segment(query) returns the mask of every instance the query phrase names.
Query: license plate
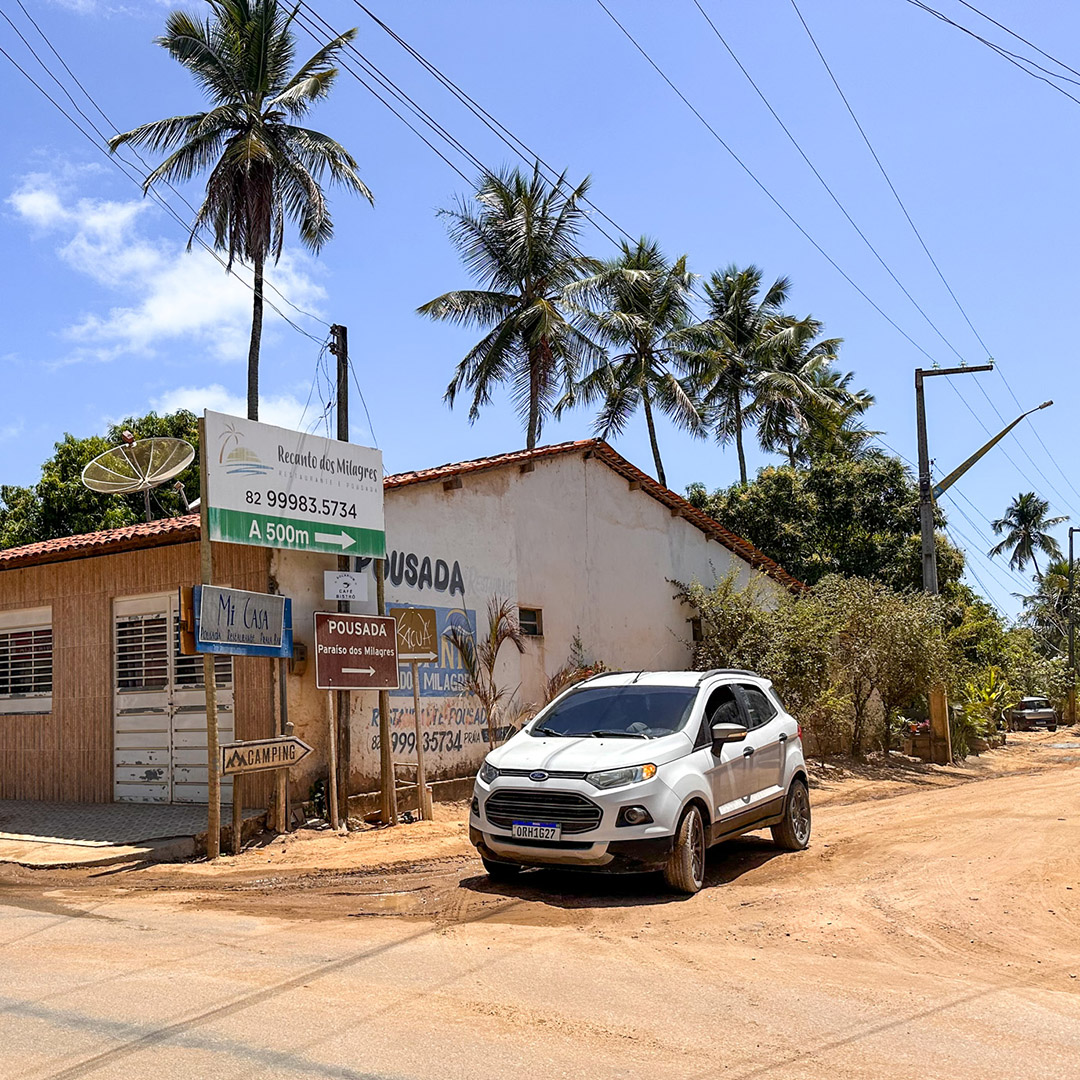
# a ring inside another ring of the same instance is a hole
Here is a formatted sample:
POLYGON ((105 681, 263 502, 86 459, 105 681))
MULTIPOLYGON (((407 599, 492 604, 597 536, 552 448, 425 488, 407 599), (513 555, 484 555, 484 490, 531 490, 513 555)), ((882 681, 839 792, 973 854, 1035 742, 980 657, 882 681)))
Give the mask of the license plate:
POLYGON ((561 825, 553 823, 515 821, 512 824, 512 834, 514 838, 556 841, 561 840, 561 825))

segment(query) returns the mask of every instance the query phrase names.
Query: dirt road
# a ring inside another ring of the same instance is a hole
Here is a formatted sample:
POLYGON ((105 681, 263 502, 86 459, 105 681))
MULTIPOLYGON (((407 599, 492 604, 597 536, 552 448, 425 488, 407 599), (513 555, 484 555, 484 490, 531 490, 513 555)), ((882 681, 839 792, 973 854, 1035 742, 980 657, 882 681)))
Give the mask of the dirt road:
POLYGON ((824 777, 815 789, 815 838, 808 852, 781 855, 764 839, 747 838, 711 852, 707 889, 689 900, 665 896, 654 881, 533 872, 511 886, 492 886, 465 845, 459 819, 356 837, 270 845, 214 872, 200 866, 93 875, 8 873, 0 879, 0 943, 5 966, 0 998, 0 1077, 361 1077, 818 1078, 1060 1078, 1080 1075, 1080 735, 1027 736, 1002 755, 986 755, 966 770, 920 773, 905 781, 824 777))

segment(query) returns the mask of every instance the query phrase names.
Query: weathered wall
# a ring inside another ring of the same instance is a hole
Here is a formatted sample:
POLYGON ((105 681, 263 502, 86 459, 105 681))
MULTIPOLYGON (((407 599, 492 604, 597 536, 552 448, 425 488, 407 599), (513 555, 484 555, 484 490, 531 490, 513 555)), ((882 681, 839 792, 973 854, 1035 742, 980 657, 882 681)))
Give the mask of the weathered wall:
MULTIPOLYGON (((589 657, 615 668, 686 668, 690 658, 690 611, 674 599, 674 581, 714 581, 734 568, 743 584, 756 573, 750 566, 642 490, 631 490, 629 482, 596 457, 568 454, 536 460, 532 471, 521 472, 517 464, 461 476, 462 487, 445 491, 441 480, 388 489, 385 508, 389 560, 386 590, 387 602, 434 607, 440 612, 440 633, 455 620, 486 630, 488 598, 495 595, 543 612, 544 636, 527 639, 528 651, 521 657, 508 645, 500 656, 500 678, 522 703, 540 701, 547 678, 566 663, 576 635, 589 657)), ((296 637, 310 646, 308 674, 289 678, 290 717, 300 735, 319 751, 294 773, 294 794, 305 797, 312 779, 325 774, 326 694, 315 690, 311 612, 334 608, 322 599, 322 570, 335 566, 332 558, 276 552, 272 568, 282 591, 293 598, 296 637)), ((429 779, 464 775, 476 768, 487 748, 483 719, 473 700, 457 691, 461 667, 451 647, 443 644, 440 662, 420 665, 421 699, 429 779)), ((379 782, 377 695, 356 693, 352 704, 353 791, 374 790, 379 782)), ((402 688, 390 694, 394 761, 415 761, 414 723, 409 668, 404 667, 402 688)), ((373 575, 367 604, 353 606, 354 611, 375 612, 373 575)), ((763 578, 765 597, 781 588, 769 579, 763 578)))
MULTIPOLYGON (((0 571, 0 611, 51 605, 54 649, 52 711, 47 714, 0 714, 0 797, 60 801, 112 802, 113 785, 113 652, 112 615, 114 598, 170 592, 199 580, 199 546, 194 542, 0 571)), ((270 660, 235 658, 235 703, 238 738, 254 738, 273 733, 270 660)), ((266 591, 269 553, 257 548, 214 544, 215 580, 231 587, 266 591)), ((249 776, 244 799, 251 805, 264 805, 269 795, 269 779, 249 776)))

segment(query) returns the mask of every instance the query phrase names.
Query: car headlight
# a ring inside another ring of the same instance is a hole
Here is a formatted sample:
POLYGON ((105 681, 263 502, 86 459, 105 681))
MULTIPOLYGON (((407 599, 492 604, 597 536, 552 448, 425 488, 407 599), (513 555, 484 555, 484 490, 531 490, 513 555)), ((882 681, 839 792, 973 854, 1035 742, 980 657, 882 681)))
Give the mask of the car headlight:
POLYGON ((604 789, 618 787, 651 779, 656 773, 657 769, 656 765, 650 763, 644 765, 607 770, 590 773, 585 776, 585 780, 597 788, 604 789))
POLYGON ((479 779, 486 783, 490 783, 500 775, 500 771, 485 760, 481 766, 478 773, 479 779))

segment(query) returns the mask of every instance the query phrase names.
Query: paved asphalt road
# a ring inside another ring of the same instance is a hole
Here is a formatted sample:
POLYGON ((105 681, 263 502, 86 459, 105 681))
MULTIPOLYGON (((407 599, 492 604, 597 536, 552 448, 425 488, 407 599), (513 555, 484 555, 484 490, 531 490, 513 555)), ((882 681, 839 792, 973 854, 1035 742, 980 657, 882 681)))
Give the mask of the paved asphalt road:
POLYGON ((148 889, 123 872, 59 886, 47 875, 0 884, 0 1076, 6 1080, 295 1078, 299 1080, 555 1077, 697 1080, 720 1077, 1062 1080, 1080 1073, 1080 751, 1060 751, 1051 768, 819 810, 810 851, 781 856, 764 840, 748 839, 712 852, 708 888, 690 900, 668 899, 649 878, 616 882, 548 874, 529 874, 513 886, 490 887, 475 860, 463 855, 398 874, 307 876, 295 881, 148 889))

